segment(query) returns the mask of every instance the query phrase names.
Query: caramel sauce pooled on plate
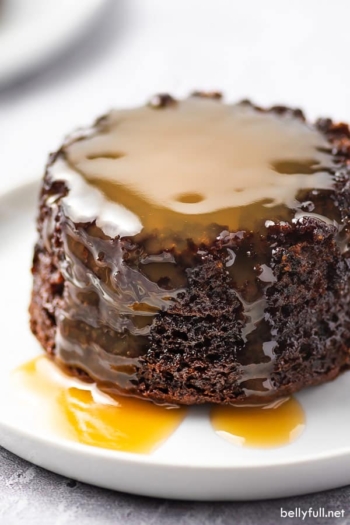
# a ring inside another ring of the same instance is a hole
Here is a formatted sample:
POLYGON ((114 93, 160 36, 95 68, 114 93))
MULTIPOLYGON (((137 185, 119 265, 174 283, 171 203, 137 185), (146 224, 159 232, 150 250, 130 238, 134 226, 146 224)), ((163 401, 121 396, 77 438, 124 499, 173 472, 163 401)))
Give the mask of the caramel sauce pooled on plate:
POLYGON ((284 398, 267 405, 257 406, 218 406, 213 408, 211 412, 211 421, 214 429, 219 436, 234 444, 241 446, 259 448, 272 448, 290 444, 300 436, 305 426, 305 415, 303 409, 296 399, 292 398, 284 398))
MULTIPOLYGON (((18 367, 12 374, 12 382, 21 401, 22 408, 31 413, 33 424, 40 424, 39 419, 58 435, 64 438, 87 445, 126 452, 149 453, 162 444, 176 429, 188 412, 185 407, 160 406, 144 400, 121 396, 112 398, 98 390, 95 383, 86 383, 65 374, 45 356, 40 356, 18 367)), ((212 407, 210 416, 212 425, 217 434, 235 445, 251 447, 270 448, 289 444, 302 434, 305 424, 305 417, 302 407, 294 398, 278 400, 270 405, 254 406, 218 406, 212 407)))
POLYGON ((16 387, 16 392, 28 402, 28 410, 33 410, 33 423, 41 416, 48 417, 50 427, 59 435, 67 439, 92 446, 121 451, 139 453, 149 453, 162 444, 177 428, 185 416, 187 410, 183 408, 156 405, 150 402, 137 399, 124 397, 112 398, 97 390, 95 384, 82 382, 64 374, 45 356, 41 356, 30 361, 19 367, 13 372, 12 379, 16 387))

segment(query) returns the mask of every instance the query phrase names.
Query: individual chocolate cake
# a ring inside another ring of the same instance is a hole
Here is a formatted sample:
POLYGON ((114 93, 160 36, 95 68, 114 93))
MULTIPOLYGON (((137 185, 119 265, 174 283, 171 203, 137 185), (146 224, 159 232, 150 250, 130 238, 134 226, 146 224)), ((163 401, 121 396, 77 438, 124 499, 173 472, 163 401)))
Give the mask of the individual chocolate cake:
POLYGON ((350 134, 348 126, 327 119, 308 125, 301 111, 283 107, 259 108, 246 101, 232 105, 225 104, 218 93, 198 93, 180 102, 167 95, 156 96, 146 107, 112 112, 96 121, 94 127, 74 133, 49 161, 41 190, 38 235, 33 264, 34 286, 30 310, 32 332, 57 363, 84 377, 93 379, 104 391, 144 397, 158 402, 191 404, 204 403, 265 402, 333 378, 349 365, 350 322, 349 311, 349 192, 350 134))

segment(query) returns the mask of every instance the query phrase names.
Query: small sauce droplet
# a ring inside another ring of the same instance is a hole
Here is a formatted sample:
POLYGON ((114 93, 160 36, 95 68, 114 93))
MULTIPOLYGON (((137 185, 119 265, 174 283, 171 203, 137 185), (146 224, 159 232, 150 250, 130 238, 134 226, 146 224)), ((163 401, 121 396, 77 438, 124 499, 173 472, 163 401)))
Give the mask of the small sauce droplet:
POLYGON ((122 396, 112 398, 98 390, 95 384, 82 382, 65 374, 45 356, 41 356, 17 368, 12 375, 12 381, 25 410, 33 410, 33 421, 37 422, 39 417, 44 417, 49 427, 62 437, 85 444, 103 448, 136 453, 149 453, 162 444, 176 429, 185 417, 186 409, 182 408, 156 405, 150 402, 122 396))
POLYGON ((183 193, 176 197, 176 201, 183 203, 193 204, 201 202, 205 199, 203 196, 197 193, 183 193))
POLYGON ((257 448, 270 448, 287 445, 297 439, 301 434, 305 426, 305 415, 301 406, 297 400, 293 398, 288 398, 280 400, 269 405, 259 406, 216 406, 211 411, 211 420, 213 428, 219 436, 236 445, 257 448))

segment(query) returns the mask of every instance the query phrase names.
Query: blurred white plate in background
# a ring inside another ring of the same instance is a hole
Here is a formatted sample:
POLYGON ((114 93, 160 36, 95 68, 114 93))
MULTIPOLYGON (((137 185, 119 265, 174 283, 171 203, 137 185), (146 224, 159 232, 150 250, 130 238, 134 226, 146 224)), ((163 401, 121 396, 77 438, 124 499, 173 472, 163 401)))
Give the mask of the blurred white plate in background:
POLYGON ((86 30, 106 0, 1 0, 0 13, 0 83, 9 82, 18 76, 26 73, 46 61, 79 37, 86 30))

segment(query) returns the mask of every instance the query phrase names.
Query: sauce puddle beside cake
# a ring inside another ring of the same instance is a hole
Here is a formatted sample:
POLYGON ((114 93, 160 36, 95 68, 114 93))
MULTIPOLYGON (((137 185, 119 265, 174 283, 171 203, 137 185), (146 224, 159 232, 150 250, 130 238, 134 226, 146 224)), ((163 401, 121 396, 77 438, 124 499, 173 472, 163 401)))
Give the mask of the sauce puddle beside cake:
POLYGON ((212 408, 210 416, 212 425, 217 434, 221 437, 235 445, 256 448, 268 448, 277 447, 290 444, 298 438, 303 432, 305 425, 305 414, 299 402, 294 398, 283 398, 272 402, 270 405, 242 406, 219 405, 212 408))
MULTIPOLYGON (((168 95, 157 96, 147 106, 129 110, 114 111, 96 121, 93 127, 74 133, 49 160, 41 190, 37 240, 33 266, 34 285, 30 309, 32 330, 53 361, 81 379, 96 383, 98 390, 109 396, 130 396, 149 401, 174 405, 217 404, 216 414, 227 417, 226 405, 270 405, 306 387, 333 379, 350 364, 350 342, 348 236, 350 134, 348 126, 334 124, 328 119, 309 125, 300 111, 277 106, 266 110, 248 103, 224 104, 218 94, 197 94, 179 102, 168 95)), ((274 409, 261 409, 261 413, 286 413, 295 401, 289 401, 274 409)), ((239 419, 247 411, 253 420, 254 409, 233 407, 231 417, 239 419)), ((297 409, 291 410, 301 425, 303 419, 297 409)))
MULTIPOLYGON (((158 405, 141 399, 122 396, 111 398, 97 389, 95 383, 83 382, 65 373, 45 356, 40 356, 20 366, 12 373, 11 382, 20 404, 31 416, 32 421, 37 421, 40 417, 43 427, 55 434, 69 440, 92 446, 133 453, 151 453, 164 443, 177 428, 186 416, 188 407, 158 405)), ((246 406, 219 405, 211 408, 210 417, 213 428, 219 436, 236 445, 250 447, 269 448, 291 444, 302 432, 305 425, 305 415, 300 405, 293 397, 276 401, 268 405, 246 406)))
POLYGON ((177 428, 185 416, 186 407, 178 407, 160 406, 150 402, 128 397, 110 397, 97 390, 95 384, 80 381, 62 372, 46 356, 40 356, 17 368, 12 375, 12 383, 15 388, 17 396, 21 397, 27 401, 27 410, 32 411, 34 420, 41 416, 43 425, 56 434, 70 440, 97 447, 136 453, 150 453, 161 445, 177 428))

